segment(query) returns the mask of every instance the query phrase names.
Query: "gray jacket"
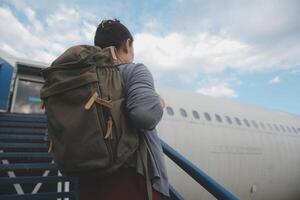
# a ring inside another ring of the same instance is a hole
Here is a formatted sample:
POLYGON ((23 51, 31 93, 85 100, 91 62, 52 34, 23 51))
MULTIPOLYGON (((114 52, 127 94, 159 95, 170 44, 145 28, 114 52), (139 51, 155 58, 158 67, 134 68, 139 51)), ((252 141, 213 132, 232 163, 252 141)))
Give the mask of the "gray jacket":
MULTIPOLYGON (((163 114, 163 109, 160 104, 159 96, 155 91, 153 78, 151 73, 145 65, 141 64, 124 64, 119 66, 125 97, 127 98, 126 103, 126 107, 132 122, 139 130, 140 134, 143 134, 147 146, 150 152, 150 170, 149 168, 153 188, 164 195, 169 196, 169 186, 167 173, 162 149, 158 135, 155 127, 161 119, 163 114)), ((137 164, 137 172, 143 175, 143 167, 141 158, 138 155, 137 164)))

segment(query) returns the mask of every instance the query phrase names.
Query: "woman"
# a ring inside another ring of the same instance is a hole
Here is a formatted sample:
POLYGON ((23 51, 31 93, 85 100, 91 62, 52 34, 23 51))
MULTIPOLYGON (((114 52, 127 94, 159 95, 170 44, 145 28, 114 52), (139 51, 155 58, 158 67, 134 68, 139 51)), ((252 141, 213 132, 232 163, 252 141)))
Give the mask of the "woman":
MULTIPOLYGON (((123 90, 126 97, 126 106, 129 116, 143 137, 149 153, 149 172, 152 188, 152 200, 158 200, 167 199, 169 195, 169 187, 167 174, 165 166, 163 154, 159 139, 155 127, 161 119, 163 112, 164 102, 155 91, 153 78, 150 72, 146 66, 142 64, 137 64, 133 63, 134 56, 133 41, 133 37, 127 28, 117 20, 105 20, 101 22, 96 31, 94 42, 96 46, 103 48, 111 46, 115 46, 117 50, 117 56, 120 64, 119 67, 123 85, 123 90)), ((81 199, 128 200, 141 200, 147 198, 147 193, 145 177, 141 158, 138 154, 132 167, 122 169, 110 176, 104 178, 99 181, 79 181, 79 198, 81 199)))

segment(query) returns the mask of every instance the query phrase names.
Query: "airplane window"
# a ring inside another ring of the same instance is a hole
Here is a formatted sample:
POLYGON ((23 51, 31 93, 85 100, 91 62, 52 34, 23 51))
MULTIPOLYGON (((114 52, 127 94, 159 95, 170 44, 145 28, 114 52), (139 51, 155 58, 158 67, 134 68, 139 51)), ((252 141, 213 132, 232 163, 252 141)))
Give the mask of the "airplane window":
POLYGON ((211 117, 210 117, 209 113, 205 112, 204 115, 207 121, 211 121, 211 117))
POLYGON ((292 129, 296 134, 297 132, 297 131, 293 126, 292 129))
POLYGON ((252 119, 252 123, 255 128, 259 128, 258 127, 257 123, 253 120, 252 119))
POLYGON ((260 126, 264 129, 266 129, 265 125, 261 122, 260 121, 260 126))
POLYGON ((192 113, 195 119, 199 119, 200 117, 198 112, 194 110, 193 109, 192 113))
POLYGON ((229 116, 225 116, 226 120, 229 124, 232 124, 231 118, 229 116))
POLYGON ((286 131, 283 125, 280 125, 281 130, 284 132, 286 132, 286 131))
POLYGON ((287 125, 286 127, 289 133, 293 132, 291 130, 287 125))
POLYGON ((187 117, 187 112, 182 108, 180 108, 180 112, 183 117, 187 117))
POLYGON ((250 125, 247 119, 245 119, 243 120, 246 125, 246 126, 250 127, 250 125))
POLYGON ((173 114, 174 116, 174 112, 173 109, 169 106, 167 106, 166 109, 167 113, 172 116, 173 114))
POLYGON ((269 124, 267 124, 270 130, 273 130, 272 126, 270 125, 272 124, 267 123, 269 124))
POLYGON ((217 121, 221 123, 222 121, 221 117, 217 114, 215 114, 215 116, 217 120, 217 121))
POLYGON ((236 117, 235 116, 235 120, 237 124, 241 126, 242 125, 240 119, 236 117))
POLYGON ((277 131, 280 131, 277 125, 275 124, 273 124, 273 125, 277 131))

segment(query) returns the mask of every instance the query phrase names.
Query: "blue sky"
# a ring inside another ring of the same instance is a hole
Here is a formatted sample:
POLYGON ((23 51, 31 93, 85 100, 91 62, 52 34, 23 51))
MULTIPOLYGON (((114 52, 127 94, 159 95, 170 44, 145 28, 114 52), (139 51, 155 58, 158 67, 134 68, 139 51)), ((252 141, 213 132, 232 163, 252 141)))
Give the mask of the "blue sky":
POLYGON ((275 0, 257 1, 236 0, 218 1, 199 0, 131 1, 98 1, 94 0, 82 1, 37 1, 0 0, 0 48, 14 55, 31 59, 50 63, 57 56, 70 46, 77 44, 92 44, 96 27, 102 19, 117 18, 131 30, 134 36, 135 61, 145 63, 153 74, 157 87, 164 86, 169 86, 192 92, 230 99, 264 107, 294 113, 300 115, 300 2, 296 0, 275 0))

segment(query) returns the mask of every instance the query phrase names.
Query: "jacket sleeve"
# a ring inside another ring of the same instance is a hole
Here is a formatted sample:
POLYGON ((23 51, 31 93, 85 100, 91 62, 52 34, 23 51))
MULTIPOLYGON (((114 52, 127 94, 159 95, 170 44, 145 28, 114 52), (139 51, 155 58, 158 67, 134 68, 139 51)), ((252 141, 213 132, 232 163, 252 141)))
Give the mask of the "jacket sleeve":
POLYGON ((128 76, 127 80, 127 84, 125 88, 126 104, 126 108, 129 114, 131 120, 137 128, 147 129, 150 130, 154 128, 158 123, 161 119, 163 114, 163 109, 160 103, 159 95, 155 91, 153 78, 151 73, 145 65, 141 64, 135 64, 135 66, 132 66, 131 71, 128 76))

